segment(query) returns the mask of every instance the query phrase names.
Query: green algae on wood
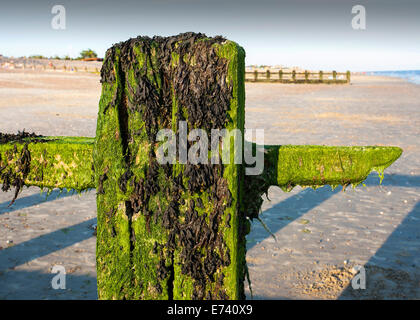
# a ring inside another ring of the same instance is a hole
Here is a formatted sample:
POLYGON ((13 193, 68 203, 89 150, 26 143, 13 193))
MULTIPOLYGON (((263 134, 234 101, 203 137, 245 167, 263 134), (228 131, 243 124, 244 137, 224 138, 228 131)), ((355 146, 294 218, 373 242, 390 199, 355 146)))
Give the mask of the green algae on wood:
MULTIPOLYGON (((339 146, 322 146, 304 145, 300 146, 288 145, 281 146, 267 145, 262 148, 264 153, 264 170, 261 175, 245 177, 246 184, 245 189, 247 196, 244 200, 244 204, 247 208, 247 216, 251 218, 257 218, 263 201, 262 195, 267 193, 270 186, 279 186, 284 191, 290 191, 296 186, 317 188, 329 184, 333 189, 339 185, 345 186, 351 185, 356 186, 364 181, 372 171, 377 171, 382 182, 384 170, 399 158, 402 153, 401 149, 397 147, 369 146, 355 146, 351 147, 339 146)), ((254 153, 257 149, 257 145, 251 142, 254 153)))
POLYGON ((95 166, 95 178, 98 188, 98 215, 97 263, 98 279, 98 294, 100 299, 236 299, 244 297, 243 283, 245 270, 245 237, 242 226, 245 215, 239 209, 243 167, 235 164, 211 168, 215 185, 197 185, 204 168, 178 163, 171 167, 157 164, 156 153, 160 144, 156 139, 157 130, 164 128, 178 130, 180 121, 187 121, 189 129, 202 128, 209 132, 212 128, 244 129, 244 50, 234 43, 220 38, 208 38, 199 34, 184 34, 177 37, 131 39, 108 50, 102 71, 102 93, 98 118, 98 129, 94 154, 95 166), (120 208, 122 219, 112 220, 116 215, 116 207, 120 208), (200 107, 207 108, 207 113, 200 116, 200 107), (198 246, 187 244, 195 238, 198 246), (230 94, 231 98, 224 105, 224 99, 230 94), (206 88, 203 78, 212 86, 206 88), (189 87, 191 94, 187 93, 185 86, 189 87), (214 94, 212 90, 219 90, 220 94, 214 94), (223 115, 225 105, 227 113, 223 115))
POLYGON ((124 138, 125 132, 124 118, 119 107, 124 103, 124 83, 120 76, 119 62, 120 54, 117 49, 112 60, 105 60, 103 68, 108 67, 113 71, 108 75, 113 78, 102 84, 102 91, 99 106, 95 144, 93 153, 95 173, 95 182, 97 186, 97 239, 96 254, 98 297, 102 299, 125 299, 130 298, 129 286, 132 282, 133 274, 131 262, 130 219, 130 213, 126 207, 127 196, 119 187, 119 180, 126 170, 124 138))
POLYGON ((345 186, 352 184, 357 185, 365 180, 371 171, 377 171, 383 180, 383 171, 401 156, 402 150, 397 147, 369 146, 335 147, 337 146, 316 146, 306 145, 300 146, 286 145, 284 146, 265 146, 266 153, 265 158, 269 165, 277 166, 277 170, 276 175, 270 177, 270 184, 279 186, 285 190, 292 188, 297 185, 315 187, 326 185, 336 186, 340 185, 345 186))
MULTIPOLYGON (((19 160, 22 149, 27 145, 30 155, 30 162, 29 171, 24 180, 25 186, 36 186, 49 189, 58 188, 74 189, 78 191, 95 188, 95 184, 93 180, 92 169, 93 162, 92 155, 94 138, 72 137, 43 137, 32 143, 30 139, 26 142, 12 142, 4 144, 0 144, 0 166, 2 175, 8 172, 19 173, 19 160)), ((4 183, 0 176, 0 182, 4 183)))

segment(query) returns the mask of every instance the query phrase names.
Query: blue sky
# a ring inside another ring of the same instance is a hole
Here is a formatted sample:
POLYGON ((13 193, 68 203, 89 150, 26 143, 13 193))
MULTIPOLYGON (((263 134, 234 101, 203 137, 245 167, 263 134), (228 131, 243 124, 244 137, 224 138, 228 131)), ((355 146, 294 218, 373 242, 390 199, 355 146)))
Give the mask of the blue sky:
POLYGON ((293 0, 284 1, 278 0, 238 1, 171 0, 105 1, 93 0, 29 1, 17 0, 0 4, 0 54, 8 56, 26 56, 36 54, 50 56, 55 55, 76 57, 82 49, 91 48, 101 56, 114 43, 139 35, 170 35, 190 31, 205 33, 210 36, 222 35, 241 44, 246 50, 246 64, 261 64, 298 66, 309 69, 366 71, 371 70, 393 70, 420 69, 420 1, 354 0, 293 0), (66 30, 55 30, 51 27, 52 7, 58 4, 66 7, 66 30), (366 7, 366 30, 353 30, 351 23, 353 16, 351 9, 356 3, 366 7))

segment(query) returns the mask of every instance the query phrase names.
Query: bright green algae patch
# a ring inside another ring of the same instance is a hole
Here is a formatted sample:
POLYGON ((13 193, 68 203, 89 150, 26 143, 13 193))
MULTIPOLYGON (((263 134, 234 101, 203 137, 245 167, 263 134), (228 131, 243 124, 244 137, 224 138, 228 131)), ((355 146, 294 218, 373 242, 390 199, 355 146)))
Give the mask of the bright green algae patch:
MULTIPOLYGON (((92 155, 94 140, 93 138, 74 137, 45 137, 41 138, 37 138, 37 142, 28 142, 28 149, 30 153, 30 165, 29 172, 24 180, 25 186, 36 186, 49 189, 60 188, 74 189, 78 191, 95 188, 92 169, 93 162, 92 155)), ((12 143, 0 144, 0 168, 5 167, 2 172, 10 170, 19 174, 19 159, 25 143, 12 143)))
POLYGON ((397 147, 367 146, 340 147, 330 146, 300 146, 287 145, 283 146, 265 146, 266 153, 265 160, 268 165, 264 170, 271 171, 273 167, 278 169, 267 176, 271 185, 277 185, 286 191, 298 185, 303 187, 308 186, 316 188, 325 185, 331 185, 333 188, 339 185, 346 186, 350 184, 357 185, 364 181, 372 170, 377 171, 382 179, 384 170, 400 157, 402 150, 397 147))
POLYGON ((126 194, 119 189, 119 179, 124 173, 126 167, 124 141, 123 142, 125 128, 122 114, 119 111, 118 105, 123 103, 124 91, 124 79, 121 80, 119 66, 120 52, 116 51, 112 67, 115 75, 113 83, 103 83, 99 107, 95 146, 93 153, 95 173, 95 180, 97 187, 97 237, 96 254, 98 297, 102 299, 126 299, 131 297, 130 287, 126 285, 132 283, 133 273, 131 262, 130 222, 126 204, 127 198, 126 194))

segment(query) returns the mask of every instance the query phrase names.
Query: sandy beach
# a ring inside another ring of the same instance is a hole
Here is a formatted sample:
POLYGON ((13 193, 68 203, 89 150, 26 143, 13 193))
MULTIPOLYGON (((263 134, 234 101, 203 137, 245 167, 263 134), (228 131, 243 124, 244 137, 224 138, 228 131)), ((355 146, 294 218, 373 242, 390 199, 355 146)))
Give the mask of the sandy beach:
MULTIPOLYGON (((420 86, 396 78, 372 76, 352 76, 351 85, 289 84, 246 83, 246 128, 265 129, 265 144, 369 145, 389 145, 401 147, 404 151, 402 157, 386 171, 382 186, 376 173, 370 175, 364 186, 342 192, 340 187, 333 191, 327 186, 316 190, 297 188, 286 194, 278 188, 270 188, 268 200, 264 202, 262 218, 277 239, 272 238, 258 221, 254 222, 247 240, 247 258, 254 299, 420 299, 420 86), (350 284, 354 266, 365 266, 367 274, 366 289, 354 290, 350 284)), ((14 205, 8 207, 13 193, 0 193, 0 299, 96 299, 95 245, 94 226, 96 222, 95 190, 80 195, 60 194, 55 191, 47 198, 36 187, 24 190, 14 205), (51 286, 53 265, 62 265, 67 269, 66 290, 54 290, 51 286)), ((98 75, 87 73, 0 69, 0 132, 15 133, 22 129, 44 135, 95 136, 98 105, 101 88, 98 75)), ((251 299, 251 292, 247 289, 247 297, 251 299)))

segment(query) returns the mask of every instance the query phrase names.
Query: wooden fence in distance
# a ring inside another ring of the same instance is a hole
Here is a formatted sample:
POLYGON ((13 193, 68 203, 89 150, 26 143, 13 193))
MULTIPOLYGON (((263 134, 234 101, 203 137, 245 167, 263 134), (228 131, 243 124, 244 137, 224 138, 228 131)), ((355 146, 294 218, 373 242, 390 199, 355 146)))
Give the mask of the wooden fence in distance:
POLYGON ((330 72, 326 72, 320 71, 315 73, 306 71, 304 72, 297 72, 294 70, 291 72, 284 72, 281 70, 277 72, 272 72, 269 70, 262 72, 256 70, 251 72, 245 72, 245 81, 250 82, 266 82, 289 83, 316 83, 337 84, 341 84, 350 83, 350 71, 343 73, 339 73, 335 71, 330 72))

